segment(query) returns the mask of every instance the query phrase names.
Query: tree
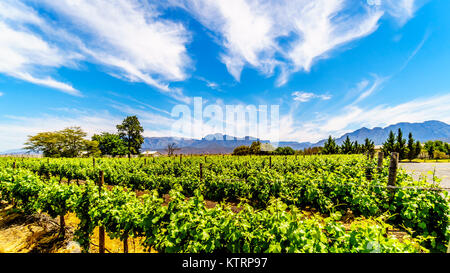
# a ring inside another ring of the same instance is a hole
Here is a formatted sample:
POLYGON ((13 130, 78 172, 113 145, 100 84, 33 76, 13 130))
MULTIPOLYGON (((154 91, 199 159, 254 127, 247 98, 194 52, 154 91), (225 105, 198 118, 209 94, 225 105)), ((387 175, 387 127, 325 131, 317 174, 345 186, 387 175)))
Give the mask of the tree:
POLYGON ((98 142, 98 147, 100 150, 102 155, 110 155, 116 157, 114 156, 126 155, 128 152, 127 145, 124 140, 120 138, 121 137, 117 134, 113 134, 105 132, 104 132, 99 135, 94 135, 91 139, 98 142))
POLYGON ((399 153, 399 159, 401 160, 405 158, 406 156, 406 141, 407 140, 403 139, 402 131, 399 127, 398 132, 395 145, 394 146, 394 151, 398 153, 399 153))
POLYGON ((261 152, 261 143, 260 141, 256 141, 252 143, 250 147, 250 153, 255 155, 259 155, 261 152))
POLYGON ((416 156, 414 157, 417 157, 421 154, 422 150, 422 146, 420 142, 418 140, 415 145, 415 152, 416 156))
POLYGON ((362 145, 359 145, 358 141, 355 140, 354 144, 353 142, 353 146, 352 153, 354 154, 358 154, 362 153, 362 145))
POLYGON ((449 143, 445 143, 444 146, 446 155, 450 155, 450 144, 449 143))
POLYGON ((64 147, 62 153, 62 157, 78 157, 81 151, 85 151, 86 144, 86 140, 83 138, 87 136, 87 134, 86 133, 82 131, 80 127, 70 127, 60 131, 59 132, 62 136, 63 144, 64 142, 64 147))
POLYGON ((181 150, 181 148, 177 148, 176 145, 176 143, 169 143, 166 149, 167 153, 168 151, 168 156, 172 156, 173 155, 175 151, 180 150, 181 150))
POLYGON ((424 145, 424 149, 427 151, 428 155, 429 158, 432 159, 434 158, 435 144, 433 141, 427 141, 424 145))
POLYGON ((365 144, 364 142, 362 150, 364 153, 368 153, 371 154, 371 155, 375 153, 375 146, 373 141, 372 141, 368 138, 366 138, 365 140, 365 144))
POLYGON ((139 121, 137 116, 129 116, 123 120, 122 124, 116 126, 118 130, 118 134, 120 138, 124 140, 127 146, 128 150, 128 157, 131 157, 131 154, 135 155, 140 153, 141 146, 144 141, 144 139, 142 134, 144 130, 139 121))
POLYGON ((324 144, 324 146, 323 151, 322 149, 323 154, 338 154, 339 152, 339 146, 336 144, 335 139, 333 139, 331 135, 330 135, 328 139, 324 144))
POLYGON ((98 146, 98 142, 92 142, 83 138, 87 135, 80 127, 69 127, 60 131, 39 133, 34 136, 29 136, 28 141, 24 144, 26 145, 25 149, 43 153, 45 157, 79 157, 84 151, 88 154, 95 154, 98 146))
POLYGON ((384 144, 383 142, 382 150, 385 155, 388 156, 393 152, 395 151, 395 133, 394 135, 393 131, 390 131, 388 138, 384 144))
POLYGON ((349 136, 347 136, 341 147, 341 150, 343 154, 351 154, 353 151, 353 145, 351 141, 350 140, 349 136))
POLYGON ((239 146, 234 149, 233 154, 234 155, 249 155, 250 153, 250 148, 249 146, 241 145, 243 146, 239 146))
POLYGON ((86 153, 85 152, 85 156, 90 157, 97 157, 101 156, 101 151, 99 148, 99 144, 97 141, 93 140, 86 140, 84 144, 85 148, 84 149, 86 153))
POLYGON ((289 147, 279 147, 273 152, 277 155, 293 155, 295 154, 295 150, 293 148, 289 147))
POLYGON ((408 136, 407 154, 407 158, 408 158, 410 162, 414 159, 415 159, 417 155, 416 154, 416 149, 414 140, 411 131, 408 136))

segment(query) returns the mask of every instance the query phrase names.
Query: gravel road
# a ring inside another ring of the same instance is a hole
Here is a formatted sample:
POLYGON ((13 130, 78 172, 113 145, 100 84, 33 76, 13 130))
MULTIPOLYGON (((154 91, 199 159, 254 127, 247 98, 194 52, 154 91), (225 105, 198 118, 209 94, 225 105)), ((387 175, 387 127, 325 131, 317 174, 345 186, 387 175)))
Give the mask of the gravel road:
POLYGON ((428 174, 429 171, 433 172, 435 169, 435 174, 438 178, 442 179, 441 186, 446 187, 450 187, 450 163, 400 163, 400 168, 401 168, 412 174, 415 179, 418 179, 422 175, 427 175, 427 181, 428 179, 432 180, 432 174, 428 174))

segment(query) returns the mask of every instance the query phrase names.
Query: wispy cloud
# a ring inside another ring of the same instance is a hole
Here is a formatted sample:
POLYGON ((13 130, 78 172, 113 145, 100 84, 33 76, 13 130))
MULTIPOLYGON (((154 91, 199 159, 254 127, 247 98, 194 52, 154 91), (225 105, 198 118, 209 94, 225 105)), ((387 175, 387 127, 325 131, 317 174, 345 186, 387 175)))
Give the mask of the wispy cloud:
POLYGON ((215 82, 209 80, 203 77, 199 76, 196 77, 196 78, 201 81, 203 81, 206 85, 208 87, 214 90, 221 91, 222 91, 219 84, 215 82))
POLYGON ((372 74, 373 80, 372 82, 371 82, 367 80, 363 80, 357 84, 357 91, 359 94, 358 98, 352 104, 356 104, 365 99, 381 88, 384 83, 390 79, 390 77, 381 77, 375 74, 372 74))
POLYGON ((277 67, 281 71, 276 84, 280 86, 287 82, 291 74, 301 70, 308 71, 317 60, 328 57, 331 51, 349 42, 366 36, 372 33, 377 29, 380 18, 386 13, 397 18, 407 20, 412 16, 415 9, 414 0, 390 1, 377 4, 360 3, 363 12, 357 14, 348 10, 355 5, 343 0, 319 0, 315 1, 295 0, 276 1, 270 0, 219 0, 215 1, 199 0, 171 0, 171 4, 185 9, 191 13, 204 25, 215 33, 224 50, 220 60, 226 65, 230 74, 239 82, 244 66, 249 66, 258 70, 267 75, 272 75, 277 67))
POLYGON ((81 92, 77 90, 69 84, 58 81, 47 75, 42 78, 40 71, 51 68, 55 69, 64 66, 73 66, 74 61, 81 57, 69 50, 64 50, 48 42, 39 34, 30 30, 29 26, 39 29, 42 32, 52 30, 38 15, 34 10, 17 1, 4 0, 0 4, 0 73, 23 80, 28 82, 53 88, 71 95, 80 96, 81 92))
POLYGON ((63 129, 67 127, 76 126, 80 126, 84 131, 88 133, 89 137, 96 133, 99 133, 104 131, 111 132, 115 132, 116 130, 115 125, 121 123, 123 117, 114 116, 106 112, 94 112, 90 111, 89 113, 78 113, 75 115, 69 117, 61 115, 50 115, 48 114, 40 116, 3 116, 0 120, 0 151, 17 148, 21 148, 26 141, 28 136, 36 134, 45 131, 54 131, 63 129))
POLYGON ((431 33, 430 29, 427 29, 422 39, 415 49, 413 51, 408 57, 404 64, 402 66, 397 73, 399 73, 405 69, 411 61, 418 53, 422 48, 428 39, 431 34, 431 33))
POLYGON ((295 101, 302 102, 307 102, 313 99, 318 98, 322 100, 328 100, 332 98, 332 96, 330 95, 320 95, 313 93, 298 91, 294 92, 293 91, 292 96, 293 96, 295 101))
POLYGON ((315 120, 294 124, 294 120, 302 120, 294 117, 291 113, 282 117, 283 124, 280 128, 280 135, 285 136, 288 140, 303 141, 309 141, 313 142, 318 141, 330 135, 337 137, 362 127, 374 128, 372 127, 382 127, 401 122, 423 122, 429 120, 439 120, 450 124, 450 95, 442 95, 425 98, 420 98, 392 106, 386 105, 381 105, 371 108, 365 108, 353 105, 349 105, 337 113, 333 114, 326 114, 315 120))
POLYGON ((191 65, 191 61, 187 54, 186 45, 190 40, 189 33, 181 23, 177 23, 160 17, 160 13, 155 6, 149 4, 145 1, 125 0, 109 1, 103 0, 75 1, 63 0, 59 1, 45 0, 45 4, 56 11, 61 20, 76 30, 83 42, 82 52, 96 62, 100 63, 111 69, 111 74, 135 82, 142 82, 155 87, 177 99, 185 100, 181 90, 170 88, 169 83, 173 81, 180 81, 186 79, 187 75, 186 70, 191 65))
POLYGON ((192 65, 185 46, 192 40, 189 33, 183 24, 162 18, 156 4, 150 4, 146 1, 126 0, 108 1, 104 0, 56 1, 45 0, 41 1, 29 0, 4 0, 0 4, 0 72, 29 82, 54 88, 72 95, 82 94, 68 83, 61 82, 51 77, 47 68, 76 67, 81 60, 103 65, 110 75, 132 82, 142 82, 153 87, 178 101, 189 102, 190 98, 186 97, 180 88, 171 88, 169 83, 185 80, 192 65), (41 10, 49 11, 53 16, 43 16, 41 10))

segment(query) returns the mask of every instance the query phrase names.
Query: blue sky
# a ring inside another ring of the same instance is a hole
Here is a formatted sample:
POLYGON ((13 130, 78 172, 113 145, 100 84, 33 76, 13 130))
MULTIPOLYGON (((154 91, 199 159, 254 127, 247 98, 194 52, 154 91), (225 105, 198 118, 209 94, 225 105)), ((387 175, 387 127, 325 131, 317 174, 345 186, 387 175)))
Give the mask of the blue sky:
MULTIPOLYGON (((80 126, 90 135, 104 131, 114 132, 116 125, 128 115, 137 115, 143 124, 146 136, 169 136, 175 119, 171 114, 176 105, 194 106, 194 97, 201 97, 204 105, 280 105, 280 140, 317 141, 331 135, 336 137, 362 127, 386 126, 398 122, 419 122, 434 119, 450 123, 450 50, 450 22, 448 18, 449 0, 316 0, 288 0, 284 1, 264 0, 178 0, 168 1, 126 0, 109 1, 105 0, 1 0, 0 5, 0 150, 21 148, 28 135, 43 131, 59 130, 69 126, 80 126)), ((216 131, 206 126, 191 137, 200 137, 216 131)))

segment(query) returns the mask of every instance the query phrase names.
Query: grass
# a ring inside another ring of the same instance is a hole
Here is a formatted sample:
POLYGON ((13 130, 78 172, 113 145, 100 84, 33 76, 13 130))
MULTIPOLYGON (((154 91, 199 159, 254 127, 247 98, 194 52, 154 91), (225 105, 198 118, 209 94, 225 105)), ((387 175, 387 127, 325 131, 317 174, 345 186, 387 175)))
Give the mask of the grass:
MULTIPOLYGON (((450 159, 419 159, 416 159, 412 160, 413 163, 450 163, 450 159)), ((408 160, 402 160, 401 163, 409 163, 410 161, 408 160)))

